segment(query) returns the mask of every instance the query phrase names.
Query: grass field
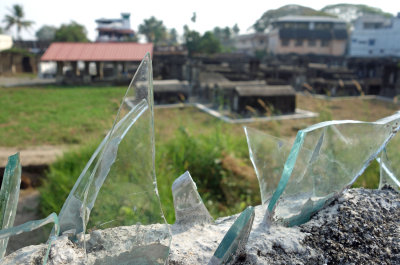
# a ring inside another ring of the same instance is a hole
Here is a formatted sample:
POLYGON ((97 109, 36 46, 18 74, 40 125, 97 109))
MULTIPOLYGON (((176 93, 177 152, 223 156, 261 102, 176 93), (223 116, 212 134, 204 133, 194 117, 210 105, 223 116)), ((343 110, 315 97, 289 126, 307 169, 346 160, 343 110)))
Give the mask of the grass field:
MULTIPOLYGON (((0 89, 0 146, 20 146, 61 145, 82 146, 77 150, 73 150, 51 166, 47 176, 49 181, 43 186, 41 210, 45 214, 54 211, 58 212, 70 189, 92 153, 96 145, 110 128, 125 89, 120 87, 116 88, 71 87, 65 88, 48 87, 44 88, 18 88, 0 89)), ((170 188, 174 179, 186 170, 190 171, 208 208, 214 217, 238 212, 248 205, 260 204, 260 198, 258 184, 248 156, 247 144, 241 124, 227 124, 192 107, 168 109, 155 109, 156 151, 156 169, 161 200, 169 223, 174 221, 172 198, 170 188)), ((298 130, 321 121, 335 119, 351 119, 373 121, 394 113, 399 107, 394 104, 371 99, 365 100, 358 98, 342 100, 324 100, 302 95, 297 95, 297 108, 318 112, 320 116, 316 118, 255 123, 246 125, 262 130, 272 135, 293 140, 298 130)), ((379 167, 375 162, 358 181, 357 185, 373 188, 377 186, 379 167)))

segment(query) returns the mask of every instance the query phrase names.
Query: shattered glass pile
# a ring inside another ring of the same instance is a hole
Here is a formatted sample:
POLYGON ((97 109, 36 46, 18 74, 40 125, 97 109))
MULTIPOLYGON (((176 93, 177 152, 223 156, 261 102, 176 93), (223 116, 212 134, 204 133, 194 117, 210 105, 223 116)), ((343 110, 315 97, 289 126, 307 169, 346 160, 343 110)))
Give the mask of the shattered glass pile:
MULTIPOLYGON (((4 258, 9 237, 43 228, 49 224, 55 224, 47 241, 48 247, 40 263, 46 264, 52 243, 61 234, 66 235, 88 254, 86 235, 92 231, 124 226, 135 226, 135 235, 123 239, 130 250, 121 257, 111 251, 104 264, 167 264, 171 239, 170 227, 165 221, 158 194, 155 166, 152 69, 150 55, 147 54, 140 65, 123 99, 112 128, 95 151, 73 187, 58 216, 54 213, 41 220, 32 221, 13 227, 17 207, 21 177, 21 168, 19 153, 11 156, 6 167, 0 192, 0 220, 1 224, 0 239, 0 258, 4 258)), ((345 121, 333 121, 316 124, 298 132, 293 144, 245 126, 250 156, 259 181, 262 203, 268 205, 264 220, 267 227, 273 222, 291 226, 298 225, 308 221, 311 216, 353 184, 373 160, 380 162, 380 187, 387 185, 399 188, 400 167, 396 167, 400 162, 389 142, 396 134, 400 128, 400 112, 375 122, 345 121)), ((196 225, 214 225, 214 221, 204 204, 188 171, 174 181, 172 189, 176 220, 174 225, 185 231, 196 225)), ((255 215, 254 207, 249 206, 236 219, 216 249, 208 264, 231 264, 239 254, 244 252, 255 215)))

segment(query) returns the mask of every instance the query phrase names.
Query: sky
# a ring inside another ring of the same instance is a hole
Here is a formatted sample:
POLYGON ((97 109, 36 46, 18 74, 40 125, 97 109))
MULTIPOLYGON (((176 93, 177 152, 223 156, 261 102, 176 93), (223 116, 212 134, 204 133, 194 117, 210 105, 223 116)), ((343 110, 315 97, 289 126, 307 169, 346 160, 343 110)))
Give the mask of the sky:
POLYGON ((138 27, 144 20, 153 16, 162 21, 167 28, 175 28, 179 34, 183 34, 183 27, 186 23, 190 28, 203 33, 217 26, 222 27, 238 24, 241 34, 249 33, 248 29, 269 9, 275 9, 288 4, 298 4, 320 10, 323 6, 341 3, 364 4, 379 8, 395 15, 400 11, 400 0, 380 0, 349 1, 343 0, 336 1, 324 0, 292 1, 250 0, 245 1, 221 0, 202 0, 196 1, 184 0, 111 0, 107 1, 99 0, 70 0, 66 1, 50 0, 0 0, 0 26, 5 27, 3 19, 13 4, 19 4, 23 6, 25 13, 25 18, 36 22, 30 30, 21 34, 23 39, 34 39, 36 31, 43 25, 52 25, 58 27, 63 24, 75 21, 85 26, 87 30, 89 39, 95 40, 96 34, 96 25, 95 20, 99 18, 120 18, 120 12, 126 12, 131 13, 131 28, 136 31, 138 27), (190 20, 195 11, 197 19, 195 23, 190 20))

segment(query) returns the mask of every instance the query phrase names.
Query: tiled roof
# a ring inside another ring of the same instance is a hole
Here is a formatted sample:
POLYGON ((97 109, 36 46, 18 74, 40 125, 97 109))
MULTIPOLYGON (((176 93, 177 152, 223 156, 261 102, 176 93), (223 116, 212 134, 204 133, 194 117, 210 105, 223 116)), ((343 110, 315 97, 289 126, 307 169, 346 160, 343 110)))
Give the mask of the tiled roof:
POLYGON ((110 43, 66 43, 52 43, 41 58, 42 61, 141 61, 147 52, 153 53, 153 44, 151 43, 142 44, 130 42, 110 43))

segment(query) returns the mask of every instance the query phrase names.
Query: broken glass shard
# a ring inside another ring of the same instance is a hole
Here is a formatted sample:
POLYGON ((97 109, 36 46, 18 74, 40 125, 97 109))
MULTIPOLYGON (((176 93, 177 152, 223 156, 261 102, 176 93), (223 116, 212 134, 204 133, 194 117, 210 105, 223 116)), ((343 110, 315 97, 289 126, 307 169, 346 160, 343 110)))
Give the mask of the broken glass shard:
MULTIPOLYGON (((45 252, 42 260, 37 262, 46 265, 47 261, 52 242, 59 234, 59 224, 57 215, 54 212, 47 217, 40 220, 30 221, 20 225, 13 227, 1 230, 0 233, 0 239, 2 240, 17 237, 26 233, 25 237, 20 237, 18 246, 21 247, 21 243, 26 239, 32 244, 37 244, 44 243, 49 238, 46 252, 45 252), (55 235, 48 237, 54 224, 54 234, 55 235), (32 237, 35 241, 29 241, 32 237)), ((6 250, 10 253, 18 249, 11 249, 12 250, 6 250)), ((27 244, 25 245, 31 245, 27 244)))
POLYGON ((202 200, 197 190, 196 184, 192 179, 190 173, 186 171, 183 175, 176 179, 172 185, 172 190, 175 212, 175 224, 181 225, 205 223, 212 223, 213 219, 209 213, 202 200))
MULTIPOLYGON (((0 194, 0 220, 1 230, 11 228, 14 224, 15 217, 18 203, 20 187, 21 179, 21 170, 20 157, 19 153, 17 153, 9 157, 5 168, 1 187, 0 194)), ((8 238, 4 238, 0 240, 0 259, 4 257, 7 248, 8 242, 8 238)))
POLYGON ((308 221, 311 215, 320 209, 333 198, 340 195, 342 191, 351 186, 383 149, 400 128, 400 113, 395 114, 375 122, 366 122, 345 120, 324 122, 316 124, 298 132, 290 153, 285 163, 281 179, 268 205, 268 215, 276 220, 280 221, 289 226, 298 225, 308 221))
MULTIPOLYGON (((132 245, 131 262, 135 263, 135 257, 140 258, 143 251, 149 251, 154 247, 162 248, 154 259, 163 264, 168 255, 171 238, 169 228, 163 215, 159 198, 155 173, 154 154, 153 96, 152 81, 152 71, 150 54, 147 54, 141 63, 123 99, 112 128, 95 152, 76 182, 67 199, 60 213, 60 226, 61 232, 77 234, 102 229, 132 225, 136 225, 136 235, 128 243, 132 245), (142 251, 137 251, 139 246, 142 251)), ((118 259, 113 261, 118 264, 118 259)))
POLYGON ((245 132, 248 144, 250 158, 256 173, 258 179, 262 202, 264 204, 268 202, 277 187, 282 174, 284 164, 290 151, 291 145, 289 142, 264 133, 255 129, 248 127, 244 127, 245 132))
MULTIPOLYGON (((269 186, 268 178, 260 182, 260 186, 263 196, 263 202, 268 202, 266 217, 267 222, 276 221, 291 226, 298 225, 308 221, 311 216, 334 198, 340 195, 342 191, 351 186, 383 149, 399 129, 400 113, 395 114, 375 122, 350 121, 352 120, 321 122, 298 132, 294 143, 282 167, 277 169, 282 171, 278 186, 274 177, 270 178, 273 187, 269 186), (275 190, 271 196, 271 190, 276 186, 275 190)), ((268 156, 275 156, 280 154, 279 145, 275 144, 268 150, 257 147, 265 142, 274 142, 271 136, 246 128, 251 158, 258 176, 262 176, 268 167, 268 156)), ((279 144, 279 139, 274 141, 279 144)))
POLYGON ((254 209, 252 206, 248 206, 238 217, 225 235, 213 256, 208 264, 210 265, 225 264, 229 264, 235 260, 235 258, 245 251, 245 247, 248 240, 249 236, 253 223, 255 215, 254 209))
POLYGON ((388 155, 385 148, 380 157, 377 158, 377 160, 380 165, 380 178, 379 187, 380 189, 384 187, 385 186, 390 186, 394 188, 395 189, 400 189, 400 181, 397 177, 398 172, 394 170, 393 169, 392 164, 388 157, 388 155))

